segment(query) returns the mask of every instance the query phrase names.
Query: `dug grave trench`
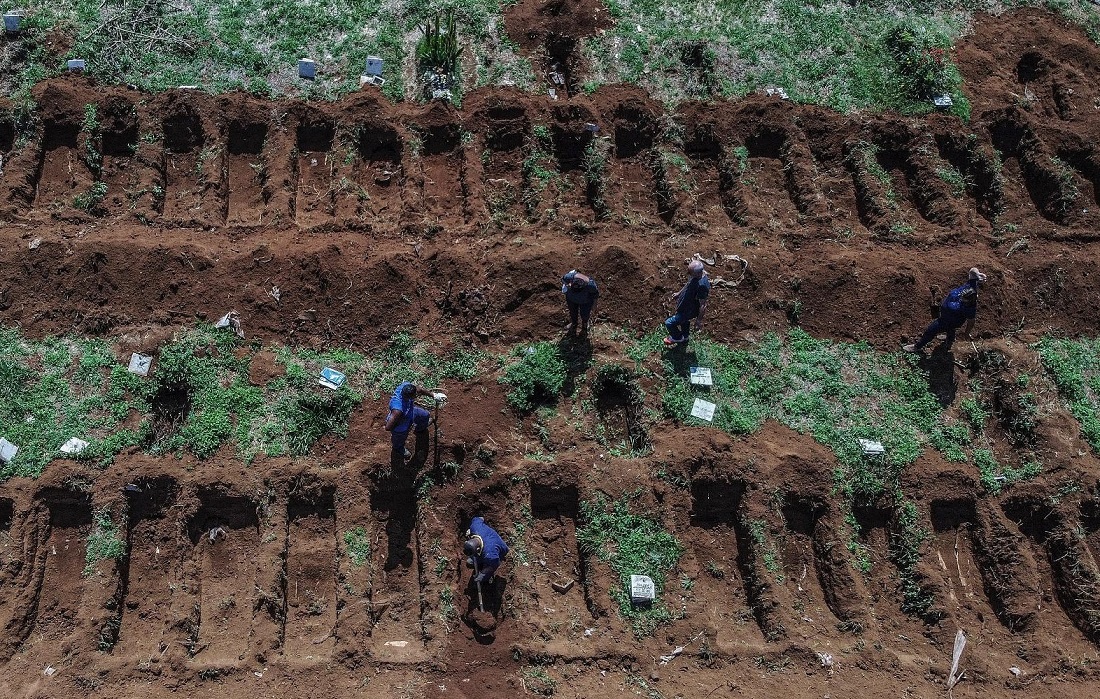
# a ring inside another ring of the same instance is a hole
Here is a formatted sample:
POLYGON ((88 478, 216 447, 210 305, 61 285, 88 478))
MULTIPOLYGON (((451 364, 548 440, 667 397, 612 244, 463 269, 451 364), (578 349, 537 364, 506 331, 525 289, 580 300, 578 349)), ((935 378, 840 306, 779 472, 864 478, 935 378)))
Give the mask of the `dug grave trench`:
POLYGON ((337 582, 338 550, 334 487, 328 487, 315 494, 292 495, 288 504, 285 569, 284 653, 293 658, 317 659, 331 657, 340 606, 337 582))
POLYGON ((191 656, 209 664, 235 664, 244 658, 248 650, 252 631, 258 576, 256 553, 261 543, 258 504, 250 498, 210 488, 199 492, 200 507, 187 523, 187 534, 193 549, 193 564, 198 586, 197 595, 198 618, 192 622, 191 656))
POLYGON ((183 569, 183 556, 187 550, 180 538, 179 522, 174 515, 180 487, 170 476, 139 480, 134 484, 139 490, 126 491, 129 503, 126 538, 127 553, 121 567, 121 575, 124 592, 120 612, 118 639, 112 653, 121 657, 133 657, 140 662, 164 651, 167 645, 182 640, 178 627, 176 590, 182 594, 188 585, 183 569))
POLYGON ((27 642, 34 645, 62 643, 78 629, 85 589, 86 542, 93 526, 91 495, 85 492, 49 488, 40 494, 36 526, 47 529, 43 554, 39 556, 40 566, 37 583, 40 590, 35 608, 28 611, 34 621, 27 642))
MULTIPOLYGON (((752 611, 755 602, 745 582, 744 530, 737 524, 746 487, 743 481, 693 480, 690 486, 690 504, 684 501, 676 511, 688 515, 687 522, 677 522, 684 532, 680 537, 688 547, 680 566, 691 586, 689 590, 680 591, 687 599, 687 617, 705 620, 709 637, 714 638, 717 648, 733 653, 739 649, 763 647, 765 638, 752 611)), ((670 586, 685 587, 683 582, 671 581, 670 586)))
POLYGON ((588 589, 585 558, 576 539, 576 526, 579 504, 578 488, 572 484, 547 485, 532 481, 530 492, 530 508, 532 527, 526 538, 529 566, 516 568, 517 572, 527 578, 531 587, 532 603, 543 612, 536 616, 537 633, 549 642, 560 641, 573 644, 583 637, 584 629, 592 625, 594 616, 587 601, 592 591, 588 589))
POLYGON ((268 133, 267 123, 258 122, 244 123, 234 122, 228 128, 227 151, 227 167, 228 187, 226 224, 232 226, 244 226, 261 225, 267 212, 267 205, 270 199, 267 163, 263 153, 268 133))
POLYGON ((420 577, 421 563, 418 529, 416 492, 410 474, 390 474, 379 479, 371 490, 371 524, 369 530, 371 549, 371 596, 370 603, 373 626, 371 630, 371 655, 392 662, 416 662, 425 656, 420 577))

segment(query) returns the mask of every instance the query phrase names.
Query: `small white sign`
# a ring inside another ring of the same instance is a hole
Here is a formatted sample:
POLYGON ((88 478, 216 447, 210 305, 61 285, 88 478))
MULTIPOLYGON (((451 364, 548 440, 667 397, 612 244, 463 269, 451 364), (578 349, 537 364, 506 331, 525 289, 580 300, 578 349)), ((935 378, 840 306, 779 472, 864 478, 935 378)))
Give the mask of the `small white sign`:
POLYGON ((656 595, 655 586, 652 580, 649 576, 641 575, 630 575, 631 596, 633 603, 642 603, 654 601, 656 595))
POLYGON ((88 447, 88 442, 75 437, 69 439, 66 443, 62 445, 60 449, 63 453, 75 455, 80 453, 88 447))
POLYGON ((885 448, 880 442, 866 439, 857 439, 865 455, 872 456, 883 455, 885 452, 885 448))
POLYGON ((6 463, 10 463, 16 456, 19 450, 19 447, 3 438, 0 438, 0 461, 6 463))
POLYGON ((714 413, 716 408, 716 404, 696 397, 690 415, 693 417, 707 421, 712 421, 714 413))
POLYGON ((710 368, 702 367, 690 367, 689 382, 694 385, 713 386, 712 372, 710 368))
POLYGON ((151 366, 152 356, 138 353, 132 353, 128 368, 129 372, 142 376, 147 376, 151 366))

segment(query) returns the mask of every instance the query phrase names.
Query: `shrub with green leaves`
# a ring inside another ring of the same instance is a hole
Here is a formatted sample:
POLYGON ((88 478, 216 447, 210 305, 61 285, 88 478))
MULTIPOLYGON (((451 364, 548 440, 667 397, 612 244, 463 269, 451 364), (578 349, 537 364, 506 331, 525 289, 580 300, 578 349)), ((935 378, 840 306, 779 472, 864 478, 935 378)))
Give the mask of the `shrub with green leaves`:
POLYGON ((555 403, 563 388, 567 377, 567 368, 559 347, 554 343, 545 341, 526 346, 517 347, 512 353, 511 360, 506 366, 500 382, 511 387, 505 397, 514 408, 525 411, 530 410, 542 403, 555 403))
POLYGON ((633 496, 627 494, 612 502, 600 495, 590 501, 582 502, 580 516, 583 526, 577 529, 578 544, 586 555, 591 555, 608 564, 617 577, 619 584, 609 592, 618 605, 622 616, 631 622, 637 634, 644 635, 652 632, 661 623, 672 618, 660 599, 669 574, 676 566, 684 550, 683 545, 656 520, 632 511, 633 496), (649 609, 635 608, 632 604, 629 590, 631 574, 649 576, 654 582, 658 598, 649 609))

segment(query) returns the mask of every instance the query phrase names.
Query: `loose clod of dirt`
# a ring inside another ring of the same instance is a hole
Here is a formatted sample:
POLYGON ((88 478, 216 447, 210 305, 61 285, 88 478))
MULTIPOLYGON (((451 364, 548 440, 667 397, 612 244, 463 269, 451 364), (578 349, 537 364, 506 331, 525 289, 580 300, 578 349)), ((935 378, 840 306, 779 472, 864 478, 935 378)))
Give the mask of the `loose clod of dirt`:
MULTIPOLYGON (((373 87, 336 103, 277 102, 183 90, 152 96, 67 76, 36 87, 41 122, 29 142, 17 144, 11 120, 0 115, 0 322, 34 336, 72 332, 139 340, 238 310, 249 338, 320 348, 371 347, 400 327, 422 338, 498 350, 516 341, 551 337, 564 320, 558 279, 573 266, 597 278, 602 292, 589 355, 612 364, 623 352, 611 327, 657 328, 691 254, 741 256, 751 264, 741 285, 714 289, 705 332, 731 345, 797 323, 810 334, 894 349, 926 323, 929 286, 947 288, 975 264, 988 273, 974 346, 959 341, 960 363, 934 375, 936 395, 950 402, 959 381, 987 380, 997 398, 988 438, 1044 453, 1044 474, 999 496, 986 495, 973 475, 930 450, 906 471, 902 485, 928 537, 909 576, 933 602, 919 614, 904 614, 895 546, 903 513, 877 502, 844 514, 831 484, 836 457, 809 437, 770 423, 747 439, 700 428, 645 428, 636 386, 608 374, 589 419, 636 458, 614 458, 598 443, 562 444, 552 465, 523 458, 531 448, 492 377, 480 377, 452 396, 440 447, 459 469, 451 479, 390 468, 389 445, 371 406, 357 408, 347 439, 324 438, 311 457, 242 463, 226 450, 207 460, 124 452, 109 466, 58 460, 36 481, 14 479, 0 485, 0 690, 17 697, 495 697, 536 690, 566 696, 943 696, 957 629, 970 639, 953 696, 1090 697, 1099 692, 1100 466, 1067 415, 1051 416, 1063 428, 1014 433, 1014 394, 988 353, 1019 362, 1002 333, 1028 342, 1049 331, 1096 336, 1100 215, 1100 91, 1095 84, 1100 48, 1049 14, 1028 10, 980 20, 956 53, 975 112, 969 124, 947 116, 842 115, 765 96, 681 105, 671 112, 629 85, 578 92, 577 40, 609 24, 601 4, 523 1, 510 9, 510 30, 531 19, 515 42, 563 81, 556 100, 505 89, 473 91, 462 106, 387 103, 373 87), (609 593, 620 583, 604 562, 577 542, 584 502, 625 493, 683 543, 685 552, 664 596, 672 618, 653 635, 637 638, 609 593), (482 614, 460 551, 466 524, 478 514, 525 543, 504 566, 482 614), (104 511, 112 516, 126 555, 89 562, 89 539, 104 511), (97 104, 99 131, 83 130, 86 104, 97 104), (653 659, 685 647, 668 665, 653 659)), ((153 400, 154 432, 170 433, 192 407, 186 391, 165 390, 153 400)), ((262 386, 283 369, 262 352, 253 360, 249 382, 262 386)), ((718 263, 712 277, 739 275, 718 263)))

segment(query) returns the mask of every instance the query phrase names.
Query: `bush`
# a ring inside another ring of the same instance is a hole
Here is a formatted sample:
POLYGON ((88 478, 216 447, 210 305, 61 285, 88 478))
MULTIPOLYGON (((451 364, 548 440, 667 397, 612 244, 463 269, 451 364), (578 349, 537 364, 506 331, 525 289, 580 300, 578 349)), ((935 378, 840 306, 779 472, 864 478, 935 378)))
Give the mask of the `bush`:
POLYGON ((520 410, 527 411, 542 403, 555 403, 565 384, 567 373, 566 366, 558 346, 550 342, 541 342, 525 347, 517 348, 513 354, 518 360, 507 366, 500 382, 513 388, 505 395, 510 405, 520 410))

